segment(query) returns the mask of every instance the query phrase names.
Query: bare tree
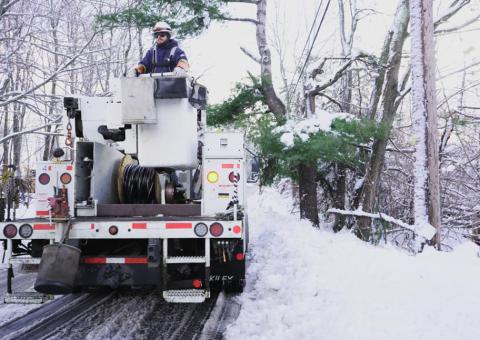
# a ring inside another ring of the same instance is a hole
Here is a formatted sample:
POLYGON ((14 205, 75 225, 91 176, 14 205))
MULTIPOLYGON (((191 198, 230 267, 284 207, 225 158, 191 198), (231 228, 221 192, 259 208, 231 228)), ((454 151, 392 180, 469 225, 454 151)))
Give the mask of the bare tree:
POLYGON ((441 225, 439 167, 437 132, 437 124, 435 92, 435 76, 434 39, 432 0, 410 0, 411 24, 411 39, 412 43, 411 50, 412 80, 412 109, 414 118, 413 122, 417 138, 415 176, 415 222, 418 227, 422 227, 429 222, 437 229, 435 242, 440 249, 440 231, 441 225))

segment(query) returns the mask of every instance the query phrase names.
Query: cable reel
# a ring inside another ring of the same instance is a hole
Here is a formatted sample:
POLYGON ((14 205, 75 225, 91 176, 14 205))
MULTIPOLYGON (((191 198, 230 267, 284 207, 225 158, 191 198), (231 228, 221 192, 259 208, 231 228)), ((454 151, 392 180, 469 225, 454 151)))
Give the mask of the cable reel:
POLYGON ((178 191, 172 179, 170 174, 163 172, 159 172, 155 169, 140 166, 137 161, 133 159, 130 155, 126 155, 121 161, 118 167, 117 174, 117 190, 120 203, 131 204, 161 204, 174 203, 177 201, 178 191))

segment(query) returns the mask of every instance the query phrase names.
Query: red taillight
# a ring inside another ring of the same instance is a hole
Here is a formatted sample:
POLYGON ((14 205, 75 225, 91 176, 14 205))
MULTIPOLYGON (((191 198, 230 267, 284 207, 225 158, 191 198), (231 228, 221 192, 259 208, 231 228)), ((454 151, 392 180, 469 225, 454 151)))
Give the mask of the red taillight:
POLYGON ((223 232, 223 226, 219 223, 213 223, 210 227, 210 232, 212 236, 217 237, 221 236, 223 232))
POLYGON ((192 282, 193 287, 197 289, 201 288, 202 286, 202 281, 198 279, 194 279, 192 282))
POLYGON ((118 232, 118 227, 113 225, 109 227, 109 233, 112 235, 116 235, 118 232))
POLYGON ((17 228, 16 226, 12 224, 9 224, 5 226, 3 230, 3 233, 6 238, 12 238, 16 236, 17 234, 17 228))
POLYGON ((66 185, 70 183, 72 179, 71 175, 68 173, 63 173, 60 177, 60 181, 64 184, 66 185))
POLYGON ((236 254, 235 255, 235 259, 238 261, 243 261, 245 257, 244 253, 238 253, 236 254))
POLYGON ((237 225, 238 226, 234 226, 232 230, 235 234, 239 234, 241 231, 241 227, 237 225))
POLYGON ((38 179, 40 184, 45 185, 49 183, 50 181, 50 177, 47 173, 44 173, 40 174, 40 175, 38 179))
POLYGON ((236 173, 232 171, 231 173, 230 171, 229 177, 228 175, 229 181, 233 183, 236 179, 237 183, 240 179, 240 174, 238 173, 236 173))

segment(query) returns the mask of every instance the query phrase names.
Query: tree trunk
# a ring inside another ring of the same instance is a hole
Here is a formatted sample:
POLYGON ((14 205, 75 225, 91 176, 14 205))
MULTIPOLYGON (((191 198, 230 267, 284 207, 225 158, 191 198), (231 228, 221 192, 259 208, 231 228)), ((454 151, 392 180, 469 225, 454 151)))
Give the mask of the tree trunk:
MULTIPOLYGON (((58 43, 58 20, 50 19, 50 26, 52 30, 52 36, 54 43, 54 62, 53 69, 56 70, 59 66, 59 58, 57 53, 59 44, 58 43)), ((43 161, 47 161, 49 160, 53 150, 52 150, 54 142, 54 137, 48 134, 53 130, 56 130, 49 125, 46 129, 47 134, 45 136, 45 143, 43 155, 43 161)), ((52 117, 55 111, 56 102, 57 102, 55 98, 57 86, 57 79, 56 77, 52 79, 51 86, 51 91, 52 99, 49 105, 49 109, 48 116, 52 117)))
MULTIPOLYGON (((14 103, 13 107, 15 112, 13 119, 12 132, 17 132, 21 131, 21 121, 23 114, 25 111, 25 106, 18 103, 14 103), (19 112, 22 111, 23 113, 19 112)), ((23 136, 20 135, 13 138, 12 142, 13 146, 13 155, 12 159, 13 163, 20 172, 20 159, 22 140, 23 136)))
MULTIPOLYGON (((381 106, 382 117, 381 122, 385 127, 392 128, 396 109, 395 102, 398 96, 398 81, 403 45, 407 35, 407 30, 409 19, 409 13, 408 0, 400 0, 395 16, 392 38, 388 47, 389 51, 388 61, 383 90, 383 98, 381 106)), ((371 156, 368 164, 362 192, 361 207, 365 212, 373 212, 382 169, 384 164, 386 147, 388 143, 389 134, 383 138, 376 138, 373 143, 371 156)), ((371 222, 371 218, 359 218, 358 222, 360 230, 358 234, 363 240, 370 235, 369 231, 371 222)))
MULTIPOLYGON (((334 207, 338 209, 345 210, 346 196, 346 167, 340 164, 337 166, 336 179, 336 189, 335 194, 334 207)), ((333 229, 336 232, 342 230, 345 225, 346 216, 341 214, 335 214, 335 223, 333 229)))
POLYGON ((411 31, 412 99, 413 123, 417 141, 415 159, 415 225, 420 228, 428 222, 437 229, 434 241, 440 250, 440 233, 441 229, 439 168, 435 87, 435 65, 433 29, 432 0, 410 0, 411 20, 411 31))
POLYGON ((300 214, 301 218, 306 218, 312 222, 313 226, 318 227, 319 225, 318 211, 317 200, 317 192, 316 177, 317 169, 316 164, 300 164, 297 169, 298 173, 299 188, 300 202, 300 214))
MULTIPOLYGON (((9 133, 9 106, 5 106, 7 107, 4 107, 4 118, 3 135, 4 137, 8 135, 9 133)), ((8 153, 9 147, 10 142, 8 140, 3 143, 3 149, 2 164, 9 164, 9 157, 8 153)))
POLYGON ((266 28, 266 20, 267 0, 259 0, 257 4, 257 15, 256 34, 258 50, 260 55, 261 75, 261 81, 263 93, 266 99, 267 105, 272 113, 280 120, 283 120, 286 114, 286 109, 284 104, 277 96, 273 84, 272 77, 271 54, 267 41, 266 28))
MULTIPOLYGON (((347 5, 350 9, 350 25, 347 25, 345 18, 344 0, 338 0, 339 16, 339 24, 340 40, 342 48, 342 57, 346 58, 351 57, 351 53, 355 36, 358 19, 358 14, 355 1, 350 0, 347 5), (349 26, 350 31, 347 32, 347 26, 349 26)), ((333 204, 336 209, 346 210, 347 173, 347 168, 341 164, 337 164, 334 200, 333 204)), ((352 93, 352 71, 348 70, 339 81, 339 97, 341 105, 341 110, 344 112, 351 113, 352 93)), ((336 232, 340 231, 345 226, 346 216, 342 214, 335 214, 335 223, 333 229, 336 232)))

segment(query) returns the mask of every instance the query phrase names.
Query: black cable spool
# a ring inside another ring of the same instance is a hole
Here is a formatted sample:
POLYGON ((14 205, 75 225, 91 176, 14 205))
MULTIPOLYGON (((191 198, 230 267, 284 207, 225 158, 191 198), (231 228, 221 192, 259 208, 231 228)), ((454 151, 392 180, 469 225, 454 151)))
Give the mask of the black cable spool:
POLYGON ((125 203, 134 204, 151 204, 156 202, 155 197, 155 183, 156 173, 155 169, 142 167, 134 164, 129 164, 124 169, 123 190, 125 203))

